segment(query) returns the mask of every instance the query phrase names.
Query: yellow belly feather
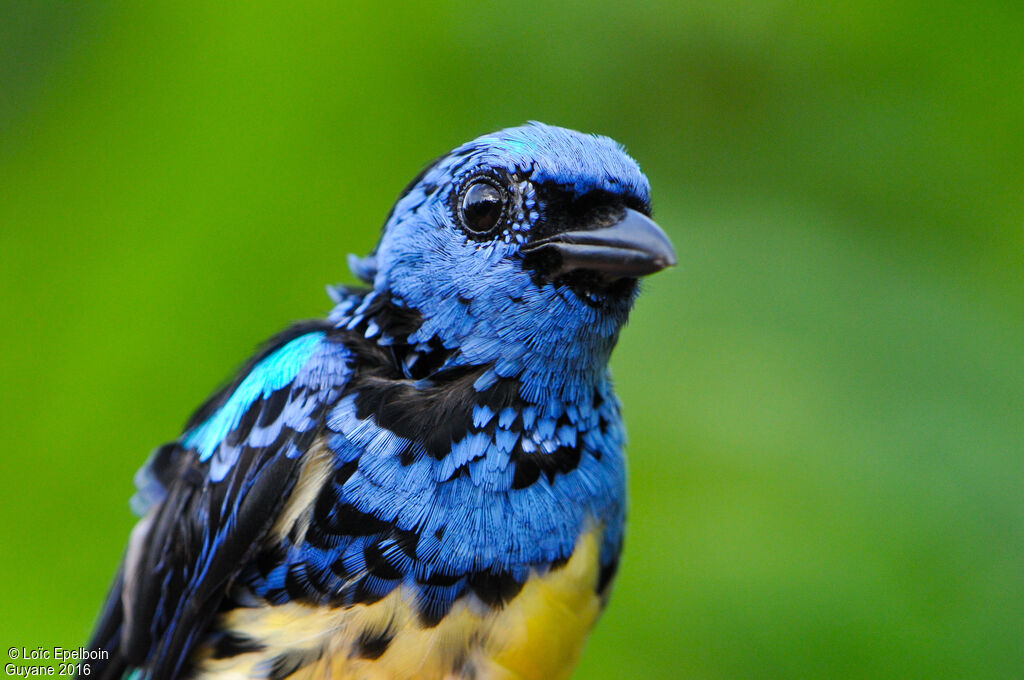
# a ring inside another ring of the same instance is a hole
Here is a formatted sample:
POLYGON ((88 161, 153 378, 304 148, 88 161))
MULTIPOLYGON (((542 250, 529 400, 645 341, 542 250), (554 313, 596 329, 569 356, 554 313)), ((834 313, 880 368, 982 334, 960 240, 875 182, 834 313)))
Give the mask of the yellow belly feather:
POLYGON ((563 566, 528 580, 516 597, 500 610, 493 610, 470 595, 458 600, 448 615, 432 628, 423 628, 418 621, 411 592, 401 587, 376 603, 345 608, 319 608, 293 603, 271 607, 233 610, 222 615, 218 625, 262 644, 264 650, 214 660, 208 647, 199 649, 196 660, 195 678, 265 678, 271 660, 282 654, 308 650, 313 660, 288 677, 298 680, 356 679, 361 680, 449 679, 462 678, 524 680, 555 680, 570 677, 578 662, 586 638, 600 613, 601 603, 596 591, 599 563, 600 529, 592 529, 581 536, 569 561, 563 566), (372 636, 390 630, 395 634, 385 651, 376 659, 354 657, 360 636, 372 636))

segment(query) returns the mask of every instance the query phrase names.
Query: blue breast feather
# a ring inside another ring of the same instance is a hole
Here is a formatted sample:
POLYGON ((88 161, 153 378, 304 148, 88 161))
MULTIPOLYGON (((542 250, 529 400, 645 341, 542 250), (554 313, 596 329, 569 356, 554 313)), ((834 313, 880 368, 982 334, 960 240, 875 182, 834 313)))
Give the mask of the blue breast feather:
MULTIPOLYGON (((210 465, 210 480, 223 479, 243 448, 265 446, 286 426, 300 433, 319 426, 340 470, 348 469, 340 486, 322 491, 335 507, 325 511, 324 525, 350 506, 375 523, 350 535, 332 535, 328 544, 285 540, 275 565, 264 573, 250 566, 242 576, 256 594, 280 602, 296 599, 350 601, 380 597, 402 583, 419 591, 426 610, 442 615, 467 589, 467 580, 481 571, 524 581, 530 572, 567 559, 588 520, 605 525, 602 562, 614 562, 620 546, 623 517, 625 466, 622 451, 624 436, 618 404, 606 379, 596 389, 576 390, 577 400, 552 399, 494 411, 485 405, 474 405, 468 433, 450 445, 450 452, 439 459, 426 454, 421 443, 398 435, 376 423, 372 414, 360 418, 356 404, 359 393, 348 385, 356 371, 343 339, 380 335, 373 318, 364 316, 374 296, 337 293, 342 302, 332 316, 337 333, 312 332, 296 338, 258 363, 217 411, 183 437, 182 442, 210 465), (252 428, 245 440, 233 442, 232 435, 249 408, 275 393, 316 384, 321 398, 334 398, 322 425, 308 421, 313 399, 289 405, 274 422, 252 428), (577 465, 563 474, 543 475, 527 487, 513 489, 513 451, 542 455, 578 445, 581 457, 577 465), (393 570, 384 577, 366 559, 378 554, 393 570), (396 536, 414 534, 415 549, 402 551, 396 536), (296 578, 307 587, 295 587, 296 578)), ((474 383, 473 390, 482 393, 494 387, 498 371, 487 368, 474 383)), ((430 380, 412 381, 420 390, 430 386, 430 380)), ((386 346, 393 338, 375 337, 386 346)), ((291 450, 288 455, 301 456, 305 451, 291 450)), ((450 363, 467 362, 464 355, 450 363)))

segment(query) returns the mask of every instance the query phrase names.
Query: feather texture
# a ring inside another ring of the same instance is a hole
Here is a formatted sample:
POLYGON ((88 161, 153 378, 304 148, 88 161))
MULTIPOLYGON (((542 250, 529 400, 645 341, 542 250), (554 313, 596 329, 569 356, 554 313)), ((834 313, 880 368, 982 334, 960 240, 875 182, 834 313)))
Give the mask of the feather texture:
POLYGON ((605 233, 631 215, 649 214, 649 186, 635 162, 612 140, 533 123, 479 138, 430 164, 399 197, 372 256, 351 259, 352 269, 370 288, 331 287, 335 308, 326 320, 302 323, 276 337, 194 415, 178 439, 156 450, 139 474, 133 508, 141 515, 91 644, 112 656, 94 675, 155 680, 183 677, 408 677, 419 667, 418 677, 561 677, 569 674, 607 592, 621 549, 625 509, 624 429, 606 364, 637 293, 636 275, 622 275, 623 248, 646 248, 649 240, 610 241, 588 255, 594 267, 571 270, 551 257, 530 257, 534 244, 569 242, 577 232, 605 233))

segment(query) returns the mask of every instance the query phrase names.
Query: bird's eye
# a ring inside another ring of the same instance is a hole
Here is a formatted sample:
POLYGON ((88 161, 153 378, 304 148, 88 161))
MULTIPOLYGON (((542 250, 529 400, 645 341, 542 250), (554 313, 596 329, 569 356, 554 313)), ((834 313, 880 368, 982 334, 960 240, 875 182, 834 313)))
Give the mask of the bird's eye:
POLYGON ((505 211, 506 196, 504 192, 489 179, 479 179, 474 181, 462 192, 459 204, 459 211, 463 225, 467 230, 476 234, 485 234, 492 231, 500 222, 505 211))

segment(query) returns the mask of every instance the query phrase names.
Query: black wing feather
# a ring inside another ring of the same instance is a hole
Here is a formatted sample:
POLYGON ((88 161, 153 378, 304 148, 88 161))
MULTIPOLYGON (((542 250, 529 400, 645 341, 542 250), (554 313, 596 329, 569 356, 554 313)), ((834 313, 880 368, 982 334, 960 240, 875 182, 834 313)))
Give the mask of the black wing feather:
MULTIPOLYGON (((176 441, 157 450, 149 463, 146 483, 156 486, 156 502, 133 531, 132 540, 106 602, 89 647, 108 651, 109 659, 92 665, 92 678, 121 678, 127 669, 143 668, 145 680, 170 680, 185 671, 190 652, 207 631, 234 578, 256 552, 294 486, 302 458, 286 456, 293 446, 304 452, 314 443, 319 427, 299 434, 285 426, 271 446, 257 448, 243 445, 237 460, 224 479, 213 483, 209 477, 210 462, 200 462, 197 454, 176 441)), ((331 328, 325 320, 298 324, 275 337, 245 366, 237 378, 213 395, 191 418, 186 430, 202 423, 220 408, 259 362, 284 345, 307 333, 331 328)), ((257 422, 271 422, 282 409, 281 395, 275 393, 268 398, 256 400, 229 438, 243 443, 257 422)), ((306 392, 284 387, 288 400, 306 398, 306 392)))

